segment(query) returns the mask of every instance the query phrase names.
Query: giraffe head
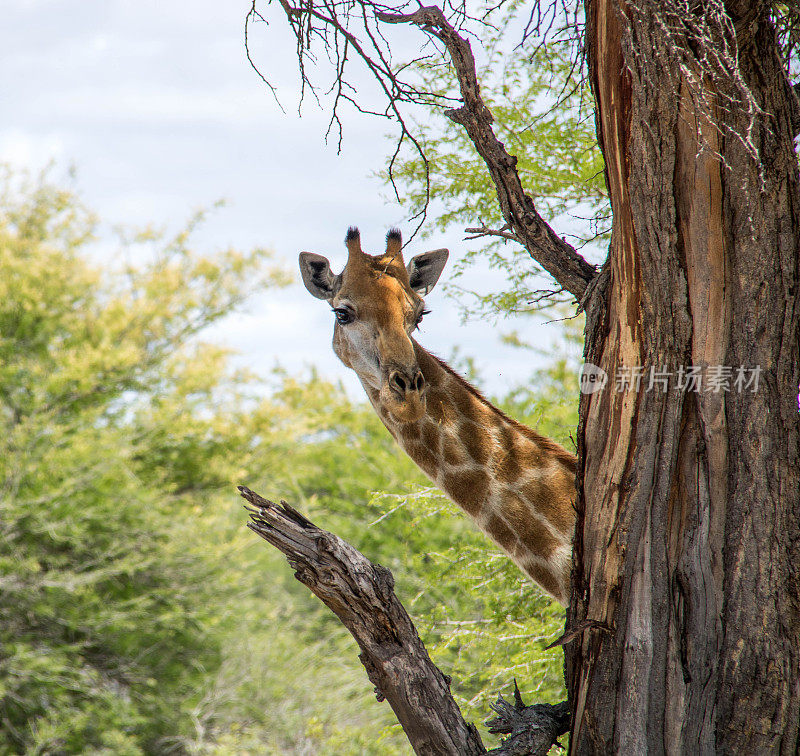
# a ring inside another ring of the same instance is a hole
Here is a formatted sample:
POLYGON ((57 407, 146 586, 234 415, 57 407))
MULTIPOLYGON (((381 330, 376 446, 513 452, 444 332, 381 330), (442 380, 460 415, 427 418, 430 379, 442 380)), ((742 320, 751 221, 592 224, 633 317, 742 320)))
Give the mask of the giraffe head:
POLYGON ((300 254, 299 263, 304 284, 312 295, 329 303, 335 315, 333 349, 341 361, 356 372, 364 383, 380 393, 381 403, 398 422, 406 423, 418 421, 425 413, 425 379, 419 367, 411 334, 417 328, 424 312, 423 296, 434 287, 448 258, 447 249, 440 249, 415 256, 405 267, 402 256, 401 233, 395 229, 388 231, 386 253, 375 257, 362 252, 358 229, 350 227, 345 240, 348 251, 348 262, 339 275, 332 274, 328 259, 320 255, 304 252, 300 254))

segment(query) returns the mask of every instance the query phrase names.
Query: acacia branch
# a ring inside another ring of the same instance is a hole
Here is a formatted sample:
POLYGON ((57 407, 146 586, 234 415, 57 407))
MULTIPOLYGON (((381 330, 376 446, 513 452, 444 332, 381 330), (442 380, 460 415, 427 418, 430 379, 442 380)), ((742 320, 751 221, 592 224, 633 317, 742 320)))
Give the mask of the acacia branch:
POLYGON ((487 167, 495 185, 502 214, 509 227, 535 260, 567 291, 581 302, 597 272, 573 247, 556 234, 538 213, 531 198, 525 192, 516 169, 517 158, 506 151, 505 146, 497 138, 492 127, 493 117, 480 95, 474 57, 468 40, 459 35, 438 6, 427 6, 409 14, 375 13, 378 19, 388 24, 412 23, 443 43, 449 54, 456 73, 463 102, 462 107, 445 111, 447 117, 464 128, 487 167))
MULTIPOLYGON (((465 721, 449 690, 449 679, 432 662, 411 619, 393 591, 394 582, 390 571, 371 562, 352 546, 335 535, 321 529, 283 501, 279 506, 240 485, 239 492, 250 503, 248 527, 285 554, 298 579, 332 610, 355 639, 361 650, 360 659, 380 701, 388 700, 415 752, 432 756, 476 756, 487 753, 475 727, 465 721)), ((494 756, 544 756, 557 737, 568 730, 569 713, 565 703, 553 707, 542 703, 526 708, 515 688, 515 706, 508 705, 501 696, 492 708, 498 716, 489 722, 490 731, 510 735, 500 747, 489 752, 494 756)))

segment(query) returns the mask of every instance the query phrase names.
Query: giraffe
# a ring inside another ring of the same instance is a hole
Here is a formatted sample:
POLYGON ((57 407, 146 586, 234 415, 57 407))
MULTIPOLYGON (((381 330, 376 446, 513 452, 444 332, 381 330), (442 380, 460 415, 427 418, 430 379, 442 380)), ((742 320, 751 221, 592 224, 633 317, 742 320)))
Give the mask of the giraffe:
POLYGON ((444 248, 417 255, 404 266, 401 233, 394 228, 387 233, 385 254, 374 256, 362 252, 359 229, 351 227, 346 234, 347 262, 341 274, 333 274, 327 257, 307 252, 300 253, 299 262, 304 285, 313 296, 329 302, 335 316, 333 348, 339 359, 356 373, 376 413, 395 440, 429 478, 479 526, 536 583, 563 605, 568 601, 575 499, 575 457, 561 446, 508 417, 441 360, 423 349, 412 336, 425 313, 423 298, 437 283, 449 254, 444 248))

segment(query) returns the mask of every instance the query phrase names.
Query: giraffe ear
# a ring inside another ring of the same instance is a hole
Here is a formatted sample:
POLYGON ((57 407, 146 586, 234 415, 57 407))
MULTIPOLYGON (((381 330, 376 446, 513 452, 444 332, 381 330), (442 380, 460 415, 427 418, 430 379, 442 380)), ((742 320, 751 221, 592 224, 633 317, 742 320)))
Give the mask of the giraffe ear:
POLYGON ((335 296, 340 286, 341 276, 332 273, 328 259, 323 256, 302 251, 299 256, 299 265, 303 282, 308 291, 317 298, 329 301, 335 296))
POLYGON ((428 294, 434 287, 438 280, 449 256, 448 249, 437 249, 416 256, 410 260, 407 266, 410 287, 419 294, 423 296, 428 294))

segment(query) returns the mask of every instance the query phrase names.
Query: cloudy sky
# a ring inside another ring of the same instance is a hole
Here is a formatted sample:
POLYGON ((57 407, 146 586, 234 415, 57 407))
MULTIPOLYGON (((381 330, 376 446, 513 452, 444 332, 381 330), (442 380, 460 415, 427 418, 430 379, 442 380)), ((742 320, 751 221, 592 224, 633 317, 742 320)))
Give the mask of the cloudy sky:
MULTIPOLYGON (((405 209, 389 201, 382 183, 370 175, 385 165, 388 145, 386 123, 351 113, 346 120, 342 154, 323 140, 329 114, 310 106, 297 118, 297 75, 292 44, 277 14, 270 28, 260 27, 252 44, 260 66, 276 86, 285 113, 245 60, 243 26, 249 3, 242 0, 177 2, 142 0, 5 0, 0 37, 0 161, 34 169, 54 160, 56 177, 76 167, 75 186, 87 204, 98 212, 107 230, 118 224, 151 224, 177 230, 194 211, 224 198, 226 205, 213 213, 196 238, 200 248, 269 246, 294 271, 297 253, 303 249, 328 255, 336 270, 346 261, 342 240, 348 225, 359 225, 366 250, 377 252, 389 227, 397 225, 408 232, 405 209)), ((265 292, 251 303, 247 312, 226 322, 214 336, 244 352, 241 361, 256 370, 267 371, 278 362, 294 372, 315 363, 326 376, 357 385, 331 353, 332 316, 326 305, 309 297, 298 283, 283 292, 265 292)), ((499 344, 498 333, 518 328, 526 339, 545 346, 558 336, 558 327, 527 319, 520 322, 460 322, 457 303, 434 290, 427 299, 431 309, 418 340, 445 358, 455 347, 474 358, 489 391, 501 391, 530 375, 531 357, 499 344)), ((456 258, 466 249, 460 232, 435 236, 425 247, 447 246, 456 258)), ((480 282, 492 274, 481 270, 472 279, 480 282)))

